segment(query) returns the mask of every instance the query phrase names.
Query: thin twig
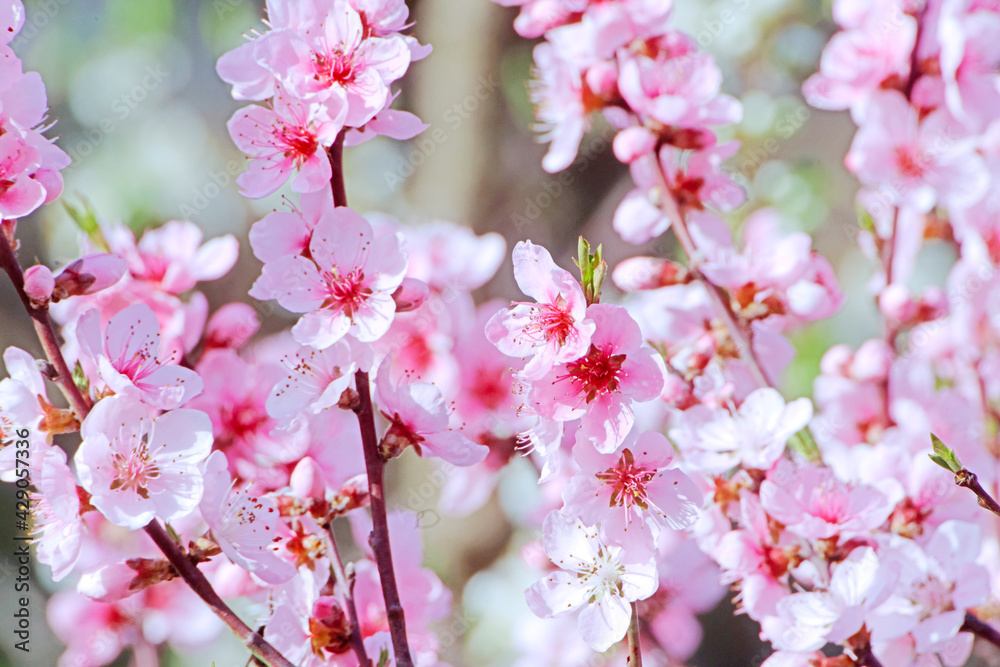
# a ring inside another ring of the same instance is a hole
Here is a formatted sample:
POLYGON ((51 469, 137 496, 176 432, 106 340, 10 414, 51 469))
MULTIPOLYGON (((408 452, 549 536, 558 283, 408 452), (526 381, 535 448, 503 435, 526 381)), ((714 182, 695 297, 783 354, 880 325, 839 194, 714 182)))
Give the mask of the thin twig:
POLYGON ((877 659, 872 650, 870 644, 859 649, 855 649, 856 660, 855 662, 858 667, 882 667, 881 662, 877 659))
POLYGON ((627 635, 628 640, 629 654, 626 664, 630 667, 642 667, 642 658, 640 644, 640 626, 639 622, 637 602, 631 602, 631 620, 627 635))
POLYGON ((678 242, 688 257, 688 267, 694 277, 703 284, 716 312, 728 329, 742 360, 747 366, 756 383, 761 387, 772 387, 773 383, 764 370, 752 347, 751 335, 738 320, 722 290, 707 280, 700 270, 700 266, 703 260, 693 240, 684 217, 679 210, 664 175, 657 155, 653 153, 645 158, 651 161, 652 171, 656 174, 662 194, 660 208, 661 212, 668 218, 678 242))
MULTIPOLYGON (((399 596, 392 559, 385 503, 384 480, 385 460, 380 451, 375 425, 368 373, 360 370, 355 373, 355 379, 358 401, 354 409, 359 421, 368 480, 373 528, 369 538, 369 544, 374 555, 379 574, 394 653, 397 667, 413 667, 413 662, 409 649, 405 626, 405 615, 399 596)), ((331 168, 331 187, 335 207, 347 206, 347 201, 343 165, 343 147, 345 135, 342 131, 328 151, 331 168)))
MULTIPOLYGON (((216 593, 209 582, 155 520, 144 529, 190 587, 234 632, 254 654, 272 667, 293 667, 293 665, 259 635, 246 626, 216 593)), ((18 262, 11 242, 6 233, 6 227, 0 227, 0 265, 10 277, 19 296, 34 326, 47 358, 55 370, 56 376, 53 380, 60 388, 81 422, 88 416, 91 406, 90 401, 84 397, 75 384, 62 353, 46 307, 36 308, 25 292, 23 270, 18 262)))
POLYGON ((977 637, 986 641, 1000 648, 1000 632, 971 613, 967 611, 963 625, 961 626, 960 631, 971 633, 977 637))
POLYGON ((959 486, 968 488, 974 492, 978 498, 979 505, 990 511, 995 515, 1000 517, 1000 505, 982 486, 979 482, 977 476, 972 472, 962 467, 955 475, 955 483, 959 486))
POLYGON ((144 528, 146 532, 189 586, 235 634, 252 653, 256 657, 271 667, 294 667, 292 663, 285 658, 259 634, 246 625, 223 601, 206 578, 157 521, 154 520, 144 528))
POLYGON ((356 388, 359 396, 357 414, 362 438, 369 489, 373 528, 369 538, 369 544, 373 552, 380 578, 397 667, 413 667, 406 634, 404 612, 399 596, 392 560, 385 503, 384 480, 385 461, 380 451, 374 423, 374 412, 371 398, 368 372, 357 371, 355 375, 356 388))
POLYGON ((0 266, 8 275, 32 322, 46 357, 55 370, 55 377, 51 379, 60 389, 81 422, 89 412, 91 403, 80 391, 76 385, 61 350, 56 333, 52 324, 47 306, 35 307, 24 290, 24 275, 23 270, 17 260, 12 243, 8 237, 5 226, 0 228, 0 266))
POLYGON ((353 595, 355 577, 347 577, 338 548, 333 527, 332 521, 327 525, 332 555, 331 564, 341 589, 343 603, 347 608, 352 625, 351 642, 352 648, 357 656, 361 667, 371 667, 372 663, 367 654, 363 641, 356 606, 353 595))

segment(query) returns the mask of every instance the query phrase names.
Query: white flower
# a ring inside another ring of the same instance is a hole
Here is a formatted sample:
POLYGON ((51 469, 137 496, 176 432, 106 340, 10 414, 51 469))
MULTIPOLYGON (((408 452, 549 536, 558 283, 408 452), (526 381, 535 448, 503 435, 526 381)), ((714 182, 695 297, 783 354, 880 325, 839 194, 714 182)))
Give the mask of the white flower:
POLYGON ((603 544, 597 527, 585 527, 579 519, 556 511, 546 517, 543 528, 543 543, 547 556, 562 569, 537 582, 526 591, 526 599, 530 609, 541 618, 549 618, 582 608, 578 620, 578 628, 581 636, 594 650, 604 652, 626 635, 631 619, 630 602, 649 598, 658 588, 658 578, 654 559, 638 564, 621 562, 622 548, 603 544))

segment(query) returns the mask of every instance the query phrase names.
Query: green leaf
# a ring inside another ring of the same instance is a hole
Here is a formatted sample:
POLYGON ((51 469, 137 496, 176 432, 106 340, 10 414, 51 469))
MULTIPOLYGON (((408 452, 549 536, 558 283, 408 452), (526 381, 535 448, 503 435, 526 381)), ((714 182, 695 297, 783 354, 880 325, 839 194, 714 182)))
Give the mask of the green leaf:
POLYGON ((578 258, 574 261, 581 271, 581 282, 588 305, 599 303, 601 287, 607 272, 607 264, 603 261, 602 246, 597 247, 596 252, 592 253, 590 244, 581 236, 578 242, 578 258))
POLYGON ((80 361, 78 360, 74 366, 72 373, 72 378, 74 383, 83 395, 88 395, 90 387, 88 378, 84 370, 80 361))
POLYGON ((952 449, 948 448, 936 435, 931 434, 932 449, 934 453, 929 456, 933 462, 951 472, 956 474, 961 471, 963 467, 952 449))
POLYGON ((859 227, 865 231, 874 232, 875 228, 875 222, 872 216, 864 209, 859 206, 857 208, 857 212, 859 227))
POLYGON ((383 648, 380 653, 379 659, 376 667, 388 667, 390 659, 388 649, 383 648))
POLYGON ((63 207, 74 222, 91 240, 96 246, 105 252, 109 252, 109 247, 104 237, 100 226, 97 220, 96 215, 86 200, 81 199, 82 203, 79 208, 71 204, 66 201, 62 201, 63 207))
POLYGON ((821 461, 821 454, 819 448, 811 431, 807 426, 795 434, 789 439, 788 446, 795 452, 807 460, 813 462, 817 462, 821 461))
POLYGON ((169 523, 165 523, 166 531, 171 538, 179 545, 183 548, 184 544, 183 539, 169 523))

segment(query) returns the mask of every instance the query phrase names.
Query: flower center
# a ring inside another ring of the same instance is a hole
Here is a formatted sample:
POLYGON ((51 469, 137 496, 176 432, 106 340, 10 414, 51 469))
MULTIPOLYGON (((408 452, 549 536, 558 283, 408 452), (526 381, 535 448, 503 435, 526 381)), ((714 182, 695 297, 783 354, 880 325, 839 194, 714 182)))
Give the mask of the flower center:
POLYGON ((160 473, 157 465, 150 457, 148 447, 148 434, 144 434, 138 447, 126 452, 114 452, 113 457, 113 466, 115 470, 115 479, 110 486, 110 490, 115 491, 122 489, 136 493, 144 499, 149 499, 147 488, 148 482, 159 477, 160 473))
POLYGON ((566 300, 559 294, 554 304, 539 304, 531 315, 531 323, 526 329, 526 333, 534 339, 538 333, 538 338, 543 341, 557 340, 560 345, 564 344, 574 326, 574 320, 572 315, 566 307, 566 300))
POLYGON ((586 399, 588 403, 601 394, 608 394, 616 391, 620 380, 622 366, 626 358, 624 354, 612 355, 610 349, 602 349, 592 344, 587 355, 566 365, 568 373, 565 377, 571 378, 578 390, 586 395, 586 399))
POLYGON ((317 152, 318 141, 315 135, 307 128, 295 126, 280 126, 273 131, 277 143, 287 148, 284 153, 285 157, 293 157, 299 165, 300 165, 317 152))
POLYGON ((627 447, 623 452, 616 466, 596 474, 596 477, 611 488, 610 506, 624 507, 627 513, 635 506, 643 510, 648 510, 648 503, 646 495, 646 485, 656 477, 656 471, 635 464, 632 452, 627 447))
POLYGON ((925 171, 926 158, 918 152, 910 148, 896 148, 897 163, 900 170, 905 177, 917 179, 922 177, 925 171))
POLYGON ((325 272, 324 277, 327 284, 328 295, 321 308, 339 308, 352 318, 373 291, 364 285, 364 272, 359 269, 355 269, 348 273, 340 276, 339 272, 325 272))
POLYGON ((343 86, 353 82, 357 76, 353 52, 345 53, 341 46, 326 53, 314 53, 314 79, 329 85, 337 84, 343 86))

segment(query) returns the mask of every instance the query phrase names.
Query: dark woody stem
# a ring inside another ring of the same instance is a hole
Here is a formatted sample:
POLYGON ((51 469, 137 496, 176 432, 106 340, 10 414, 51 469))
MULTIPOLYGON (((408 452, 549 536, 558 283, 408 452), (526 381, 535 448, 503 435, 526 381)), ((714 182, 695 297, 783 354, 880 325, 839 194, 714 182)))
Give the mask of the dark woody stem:
POLYGON ((44 351, 46 357, 55 371, 55 375, 52 379, 61 391, 81 422, 89 412, 91 403, 80 391, 73 380, 72 374, 62 354, 56 334, 50 318, 47 306, 35 307, 24 290, 24 273, 17 260, 13 245, 13 238, 9 238, 7 234, 9 228, 13 234, 13 228, 9 221, 0 227, 0 266, 8 275, 31 320, 44 351))
MULTIPOLYGON (((354 376, 359 399, 353 411, 357 414, 362 439, 369 490, 373 528, 369 538, 369 544, 374 555, 380 579, 394 653, 397 667, 414 667, 407 640, 404 611, 399 596, 392 560, 386 511, 384 481, 385 460, 381 453, 375 425, 368 372, 358 370, 354 376)), ((331 168, 331 186, 335 207, 347 206, 343 164, 343 147, 345 134, 342 130, 328 151, 331 168)))
MULTIPOLYGON (((146 532, 189 586, 237 636, 255 657, 270 667, 295 667, 259 635, 253 631, 231 610, 214 590, 209 582, 176 542, 170 538, 159 523, 155 520, 145 527, 146 532)), ((8 223, 0 226, 0 266, 9 276, 34 326, 47 358, 55 371, 54 381, 60 388, 82 424, 91 409, 91 403, 80 391, 74 382, 61 350, 46 307, 35 307, 24 290, 24 273, 15 255, 12 238, 7 236, 7 229, 13 231, 13 226, 8 223)))
POLYGON ((235 634, 257 659, 272 667, 294 667, 292 663, 285 658, 259 634, 255 632, 244 623, 225 603, 214 590, 210 583, 175 541, 169 536, 161 525, 155 520, 146 526, 145 531, 191 588, 235 634))
POLYGON ((352 648, 358 658, 360 667, 371 667, 371 661, 367 655, 360 628, 356 606, 353 595, 354 587, 354 578, 347 576, 337 545, 332 520, 327 526, 332 554, 331 564, 337 579, 341 586, 343 601, 347 609, 352 624, 351 643, 352 648))

